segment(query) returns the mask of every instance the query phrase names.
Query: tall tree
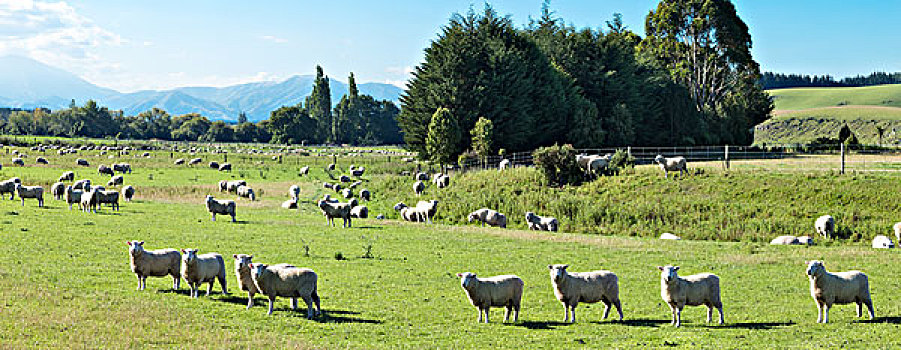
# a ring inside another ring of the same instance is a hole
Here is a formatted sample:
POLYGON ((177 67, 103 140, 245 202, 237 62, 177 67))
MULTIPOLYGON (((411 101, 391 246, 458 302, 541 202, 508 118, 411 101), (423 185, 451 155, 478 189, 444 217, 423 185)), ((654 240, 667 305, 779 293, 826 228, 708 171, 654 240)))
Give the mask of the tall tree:
POLYGON ((248 119, 246 113, 242 111, 243 112, 240 112, 238 117, 237 120, 237 124, 240 124, 248 122, 248 119))
POLYGON ((472 139, 471 143, 473 151, 483 159, 492 154, 493 136, 493 125, 491 121, 485 118, 480 117, 473 128, 470 132, 472 139))
POLYGON ((438 108, 433 115, 428 127, 428 134, 426 142, 426 149, 430 160, 441 165, 450 164, 455 157, 454 148, 460 141, 461 135, 460 128, 456 120, 448 109, 444 108, 438 108))
POLYGON ((317 121, 311 118, 307 110, 299 106, 285 106, 271 112, 270 117, 266 126, 271 136, 271 142, 281 144, 289 144, 305 142, 311 142, 318 139, 317 130, 317 121))
POLYGON ((306 99, 304 106, 310 117, 317 122, 317 126, 316 137, 310 141, 335 142, 336 130, 336 126, 332 117, 332 110, 330 89, 328 76, 324 75, 322 67, 317 65, 316 70, 316 75, 312 92, 306 99))

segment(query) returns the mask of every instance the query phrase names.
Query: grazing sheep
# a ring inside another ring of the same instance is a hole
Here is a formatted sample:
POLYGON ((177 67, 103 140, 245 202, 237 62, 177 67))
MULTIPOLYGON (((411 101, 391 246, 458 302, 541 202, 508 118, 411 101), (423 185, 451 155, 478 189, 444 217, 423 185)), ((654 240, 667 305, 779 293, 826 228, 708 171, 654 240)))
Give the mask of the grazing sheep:
POLYGON ((10 196, 10 200, 13 200, 15 195, 17 181, 16 183, 15 178, 12 178, 7 180, 0 182, 0 196, 9 192, 10 196))
POLYGON ((417 207, 408 207, 404 202, 399 202, 394 206, 394 210, 399 212, 400 217, 405 221, 414 222, 419 222, 424 221, 425 214, 420 212, 417 207))
POLYGON ((46 165, 50 163, 48 161, 46 158, 42 157, 37 157, 36 160, 36 164, 42 164, 46 165))
POLYGON ((482 315, 484 311, 484 322, 489 323, 489 313, 490 307, 500 307, 502 306, 506 308, 504 322, 508 322, 511 311, 515 311, 513 322, 517 322, 520 309, 524 283, 518 276, 512 275, 504 275, 485 278, 477 278, 475 273, 468 272, 456 274, 461 278, 461 285, 472 305, 479 309, 479 314, 477 322, 482 322, 482 315))
POLYGON ((98 166, 98 173, 101 174, 105 174, 111 176, 111 177, 114 176, 114 172, 113 169, 110 168, 105 165, 102 165, 98 166))
POLYGON ((86 167, 90 166, 87 160, 78 158, 80 159, 75 160, 77 165, 86 167))
POLYGON ((813 237, 807 236, 799 236, 798 239, 799 244, 804 245, 813 245, 814 243, 813 237))
POLYGON ((431 218, 436 214, 438 201, 436 200, 431 200, 427 201, 419 201, 417 204, 416 209, 420 214, 423 218, 425 222, 431 223, 431 218))
POLYGON ((367 201, 371 200, 371 194, 369 190, 367 189, 361 189, 359 195, 360 198, 367 201))
POLYGON ((18 158, 12 158, 12 163, 13 165, 24 166, 24 160, 21 158, 16 157, 18 158))
POLYGON ((510 160, 506 159, 504 159, 500 161, 498 170, 503 170, 507 169, 511 167, 511 163, 510 160))
POLYGON ((530 230, 535 230, 557 232, 559 225, 557 219, 552 217, 543 217, 539 216, 532 212, 525 212, 525 218, 527 223, 530 230))
POLYGON ((772 245, 796 245, 801 244, 797 237, 796 236, 786 235, 782 235, 784 236, 779 236, 773 239, 770 243, 772 245))
POLYGON ((74 181, 75 176, 74 172, 70 171, 66 171, 68 172, 64 172, 60 177, 58 181, 60 182, 69 181, 74 181))
POLYGON ((255 194, 252 188, 249 187, 245 185, 242 185, 237 188, 236 192, 239 197, 247 198, 254 202, 255 199, 255 194))
POLYGON ((339 217, 343 220, 343 227, 351 227, 351 217, 350 212, 352 208, 348 203, 334 203, 324 200, 319 200, 317 205, 325 216, 327 217, 327 225, 334 226, 334 218, 339 217))
POLYGON ((416 174, 415 179, 415 180, 420 181, 429 181, 429 175, 426 173, 420 172, 416 174))
POLYGON ((221 164, 218 168, 218 171, 231 171, 232 169, 232 165, 229 163, 223 163, 225 164, 221 164))
POLYGON ((570 322, 575 323, 575 310, 579 302, 592 303, 603 302, 605 306, 603 316, 604 320, 608 317, 611 305, 615 306, 619 314, 619 320, 623 319, 622 307, 619 298, 618 278, 613 272, 602 270, 587 272, 577 272, 573 273, 566 271, 569 265, 548 265, 551 280, 557 299, 563 304, 565 311, 564 322, 570 322), (570 309, 572 315, 570 320, 570 309))
POLYGON ((104 190, 99 187, 93 191, 96 198, 97 205, 98 209, 102 204, 109 204, 113 210, 118 211, 120 207, 119 204, 119 192, 110 190, 104 190))
POLYGON ((301 168, 298 174, 300 176, 304 176, 309 174, 309 166, 305 166, 301 168))
POLYGON ((507 221, 505 215, 493 210, 487 208, 483 208, 473 212, 468 215, 468 222, 473 222, 471 221, 476 220, 481 221, 483 228, 486 224, 490 226, 497 227, 506 228, 507 221))
POLYGON ((218 170, 220 166, 218 162, 214 161, 212 161, 208 163, 209 168, 216 170, 218 170))
POLYGON ((107 186, 118 186, 123 184, 124 182, 124 177, 120 175, 117 175, 113 177, 108 181, 107 186))
POLYGON ((822 261, 814 260, 807 262, 806 272, 810 282, 810 293, 818 307, 818 316, 817 323, 828 323, 828 313, 833 304, 843 305, 844 304, 857 303, 857 318, 862 316, 862 305, 867 305, 870 320, 876 316, 869 290, 868 278, 865 274, 859 271, 835 272, 828 272, 822 261))
POLYGON ((202 163, 202 158, 194 158, 190 160, 189 165, 194 165, 202 163))
POLYGON ((654 162, 657 163, 664 172, 666 179, 668 176, 668 171, 679 171, 680 175, 687 172, 687 162, 685 158, 680 156, 671 158, 666 158, 661 155, 657 155, 654 159, 654 162))
POLYGON ((189 286, 192 298, 197 298, 199 294, 199 286, 204 283, 209 283, 205 296, 209 296, 213 288, 213 284, 217 279, 221 287, 223 294, 228 295, 224 260, 221 255, 217 253, 209 253, 198 255, 196 249, 182 249, 181 270, 182 276, 189 286))
POLYGON ((321 314, 320 298, 318 294, 318 277, 312 269, 300 268, 286 264, 270 265, 255 263, 249 265, 251 272, 251 278, 258 291, 269 298, 269 304, 267 315, 272 315, 273 305, 278 296, 291 298, 292 309, 297 310, 297 298, 303 299, 307 306, 307 318, 311 319, 316 315, 321 314), (313 308, 315 303, 315 313, 313 308))
POLYGON ((185 159, 183 158, 179 158, 174 161, 175 166, 176 165, 181 165, 185 164, 185 159))
POLYGON ((346 175, 342 175, 339 177, 339 181, 343 183, 349 183, 351 182, 351 178, 346 175))
POLYGON ((131 173, 132 171, 130 164, 126 163, 116 163, 112 165, 114 172, 118 172, 123 174, 127 173, 131 173))
POLYGON ((345 199, 349 199, 353 197, 353 193, 351 189, 343 189, 341 193, 342 193, 342 195, 345 199))
POLYGON ((666 240, 681 240, 681 238, 671 233, 665 232, 664 234, 663 232, 659 238, 659 239, 666 240))
POLYGON ((226 192, 228 189, 228 181, 224 180, 220 180, 218 183, 219 191, 222 192, 226 192))
POLYGON ((89 179, 83 179, 73 183, 73 188, 76 189, 84 190, 88 191, 90 190, 91 182, 89 179))
POLYGON ((65 184, 61 182, 56 182, 58 183, 54 183, 51 187, 51 193, 56 200, 62 200, 65 194, 65 184))
POLYGON ((281 204, 281 207, 287 209, 298 209, 298 202, 297 198, 293 198, 285 201, 281 204))
POLYGON ((450 175, 441 174, 437 176, 436 175, 435 180, 434 179, 437 188, 445 188, 449 186, 450 179, 450 175))
POLYGON ((872 247, 875 248, 894 248, 894 242, 888 237, 884 235, 878 235, 873 239, 872 243, 872 247))
POLYGON ((333 190, 337 193, 341 193, 341 192, 343 188, 340 184, 336 184, 333 186, 333 190))
POLYGON ((413 188, 414 192, 417 196, 422 196, 420 195, 424 192, 425 186, 424 182, 422 180, 418 180, 413 184, 413 188))
POLYGON ((351 217, 353 218, 357 218, 364 219, 368 218, 368 208, 365 206, 353 206, 350 212, 351 217))
POLYGON ((360 177, 362 177, 365 172, 365 167, 360 167, 358 168, 352 169, 350 170, 351 176, 359 178, 360 177))
POLYGON ((123 197, 125 201, 130 201, 132 200, 135 193, 135 190, 133 186, 129 185, 124 187, 123 187, 121 191, 123 197))
POLYGON ((719 277, 713 274, 705 273, 682 277, 677 274, 679 266, 657 266, 661 273, 661 298, 670 306, 672 313, 672 325, 678 328, 681 324, 681 311, 686 305, 691 306, 707 305, 707 323, 711 321, 714 307, 719 310, 719 323, 724 324, 723 307, 720 296, 719 277))
POLYGON ((829 215, 823 215, 816 219, 815 223, 815 227, 817 234, 821 235, 827 239, 834 237, 835 233, 835 221, 833 217, 829 215))
POLYGON ((334 171, 336 168, 336 164, 332 163, 327 166, 327 171, 334 171))
POLYGON ((235 215, 236 217, 236 206, 234 200, 218 200, 214 199, 212 195, 208 195, 205 200, 205 204, 207 209, 212 215, 212 221, 216 221, 216 215, 219 214, 226 215, 230 215, 232 219, 232 222, 236 222, 235 215))
POLYGON ((70 186, 66 186, 64 194, 64 199, 68 206, 71 211, 73 204, 77 204, 80 206, 81 201, 81 197, 84 192, 83 190, 77 190, 70 186))
POLYGON ((173 290, 178 290, 180 286, 181 270, 181 256, 177 250, 173 249, 145 250, 143 246, 144 241, 127 241, 129 248, 130 266, 133 273, 135 273, 138 280, 138 285, 137 290, 145 290, 146 282, 147 277, 157 277, 172 276, 173 280, 173 290))
POLYGON ((297 185, 293 185, 289 187, 288 195, 289 193, 289 198, 295 199, 295 200, 299 198, 300 191, 300 187, 297 185))
POLYGON ((244 180, 231 180, 233 181, 229 181, 225 184, 227 185, 226 187, 227 191, 233 193, 237 194, 237 189, 242 186, 247 186, 247 182, 244 180))
POLYGON ((16 193, 20 198, 22 202, 22 206, 24 206, 25 200, 27 198, 33 198, 38 200, 39 207, 43 207, 43 188, 40 186, 24 186, 17 183, 15 186, 16 193))

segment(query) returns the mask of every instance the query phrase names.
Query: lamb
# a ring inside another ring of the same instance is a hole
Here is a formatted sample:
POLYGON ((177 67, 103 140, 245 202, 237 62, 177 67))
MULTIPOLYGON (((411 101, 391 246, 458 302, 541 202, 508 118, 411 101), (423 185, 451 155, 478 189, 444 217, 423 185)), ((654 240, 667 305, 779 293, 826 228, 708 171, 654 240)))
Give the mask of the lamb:
POLYGON ((232 165, 229 163, 223 163, 225 164, 221 164, 218 168, 218 171, 231 171, 232 169, 232 165))
POLYGON ((21 158, 17 157, 12 159, 12 163, 13 165, 24 166, 24 160, 21 158))
POLYGON ((487 208, 483 208, 473 212, 468 215, 468 222, 473 222, 471 221, 476 220, 481 221, 483 228, 486 224, 490 226, 497 227, 506 228, 506 219, 505 215, 493 210, 487 208))
POLYGON ((98 173, 101 174, 105 174, 111 176, 111 177, 114 176, 114 171, 110 168, 105 165, 101 165, 99 166, 98 167, 98 173))
POLYGON ((0 197, 4 194, 9 193, 11 197, 10 196, 10 200, 14 199, 16 189, 15 188, 16 184, 17 184, 13 178, 6 180, 0 182, 0 197))
POLYGON ((39 207, 43 207, 43 188, 40 186, 24 186, 17 183, 15 186, 16 193, 20 198, 24 207, 25 198, 33 198, 38 200, 39 207))
POLYGON ((503 170, 505 170, 511 167, 511 163, 510 160, 506 159, 504 159, 499 162, 499 164, 498 169, 502 171, 503 170))
POLYGON ((219 163, 215 161, 212 161, 208 163, 208 167, 215 170, 218 170, 220 165, 219 163))
POLYGON ((93 191, 96 198, 98 208, 103 204, 109 204, 113 210, 117 211, 120 209, 119 202, 119 191, 105 190, 98 188, 93 191))
POLYGON ((350 212, 350 216, 353 218, 357 218, 364 219, 368 218, 368 208, 365 206, 353 206, 350 212))
POLYGON ((834 237, 835 233, 835 221, 833 217, 829 215, 823 215, 816 219, 815 224, 815 229, 817 234, 821 235, 826 239, 834 237))
POLYGON ((146 280, 148 276, 157 277, 172 276, 173 280, 173 290, 178 290, 180 286, 181 262, 181 256, 177 250, 173 249, 149 250, 143 249, 144 241, 127 241, 129 248, 130 265, 133 273, 135 273, 138 280, 138 285, 137 290, 144 290, 146 285, 146 280))
POLYGON ((557 232, 559 225, 557 219, 552 217, 543 217, 539 216, 532 212, 525 212, 525 218, 530 230, 535 230, 557 232))
POLYGON ((351 217, 350 213, 352 208, 348 203, 334 203, 324 200, 319 200, 317 205, 326 217, 328 225, 334 226, 334 218, 339 217, 343 220, 343 227, 351 227, 351 217))
POLYGON ((50 163, 48 161, 46 158, 42 157, 37 157, 36 160, 36 164, 42 164, 46 165, 50 163))
POLYGON ((679 266, 657 266, 661 273, 661 298, 670 306, 672 313, 672 326, 681 327, 681 311, 686 305, 691 306, 707 305, 707 323, 711 321, 714 307, 719 310, 719 323, 724 324, 723 307, 720 296, 719 277, 713 274, 705 273, 682 277, 678 276, 679 266))
POLYGON ((228 295, 224 260, 221 255, 217 253, 197 254, 198 249, 182 249, 181 270, 182 276, 189 286, 191 291, 191 298, 197 298, 199 294, 199 286, 204 283, 209 283, 206 296, 209 296, 213 288, 213 284, 217 279, 221 287, 223 294, 228 295))
POLYGON ((799 240, 798 241, 798 237, 789 235, 782 235, 784 236, 779 236, 773 239, 770 243, 772 245, 796 245, 801 244, 799 240))
POLYGON ((818 307, 818 316, 817 323, 828 323, 828 313, 833 304, 843 305, 844 304, 857 303, 857 318, 862 316, 862 305, 867 305, 870 320, 876 316, 869 290, 868 278, 864 273, 857 271, 837 272, 833 273, 826 270, 822 261, 814 260, 806 262, 807 266, 806 272, 810 282, 810 293, 818 307))
POLYGON ((81 201, 81 197, 84 192, 83 190, 77 190, 70 186, 66 186, 64 196, 65 201, 68 205, 71 211, 73 204, 77 204, 80 206, 81 201))
POLYGON ((249 187, 245 185, 242 185, 237 188, 236 192, 239 197, 247 198, 254 202, 255 199, 255 194, 252 188, 249 187))
POLYGON ((304 176, 309 174, 309 166, 305 166, 301 168, 298 174, 300 176, 304 176))
POLYGON ((51 193, 56 200, 62 200, 64 196, 65 192, 65 184, 61 182, 56 182, 58 183, 54 183, 51 187, 51 193))
POLYGON ((665 232, 660 235, 659 239, 666 240, 681 240, 681 238, 680 237, 668 232, 665 232))
POLYGON ((185 164, 185 159, 183 158, 179 158, 174 161, 175 166, 176 165, 181 165, 185 164))
POLYGON ((300 187, 297 185, 293 185, 289 187, 288 195, 289 193, 289 198, 295 199, 295 200, 299 198, 300 191, 300 187))
POLYGON ((431 200, 429 201, 419 201, 417 204, 416 209, 423 217, 425 222, 431 223, 431 218, 436 214, 438 201, 436 200, 431 200))
POLYGON ((123 187, 121 191, 123 197, 125 201, 131 201, 133 198, 135 191, 134 187, 130 185, 123 187))
POLYGON ((114 176, 108 181, 107 186, 116 186, 121 185, 124 183, 124 179, 122 175, 117 175, 115 176, 114 176))
POLYGON ((321 308, 317 285, 318 276, 312 269, 300 268, 285 264, 271 265, 256 263, 249 264, 251 272, 251 278, 255 286, 260 293, 267 296, 269 300, 267 315, 271 315, 276 297, 290 297, 292 309, 297 310, 297 298, 303 299, 307 306, 307 318, 311 319, 316 315, 321 314, 321 308), (315 313, 313 308, 315 303, 315 313))
POLYGON ((557 299, 563 304, 565 311, 564 322, 570 322, 575 323, 575 310, 579 302, 594 303, 601 301, 605 306, 603 318, 607 319, 611 305, 615 306, 619 314, 619 320, 623 319, 622 307, 619 298, 618 278, 613 272, 602 270, 587 272, 577 272, 573 273, 566 271, 569 265, 548 265, 551 280, 557 299), (572 316, 570 320, 570 309, 572 316))
POLYGON ((194 165, 202 163, 202 158, 194 158, 190 160, 189 165, 194 165))
POLYGON ((664 172, 666 179, 668 176, 668 171, 679 171, 680 175, 687 172, 687 162, 685 158, 680 156, 671 158, 666 158, 661 155, 657 155, 654 159, 654 162, 657 163, 664 172))
POLYGON ((472 305, 479 309, 479 314, 477 322, 482 322, 482 317, 483 311, 485 316, 485 323, 490 323, 488 318, 490 307, 498 307, 502 306, 506 307, 504 322, 508 322, 511 311, 515 311, 513 322, 517 322, 520 309, 524 283, 518 276, 512 275, 504 275, 485 278, 477 278, 476 274, 469 272, 457 273, 457 276, 461 278, 461 285, 472 305))
POLYGON ((74 172, 70 171, 66 171, 68 172, 64 172, 60 177, 58 181, 60 182, 69 181, 74 181, 75 176, 74 172))
POLYGON ((208 195, 205 200, 205 204, 207 209, 212 215, 212 221, 216 221, 215 220, 217 214, 230 215, 232 219, 232 222, 236 222, 235 216, 236 214, 236 206, 234 200, 218 200, 214 199, 212 195, 208 195))
POLYGON ((76 164, 80 166, 88 167, 89 165, 88 161, 80 158, 76 160, 76 164))
POLYGON ((414 192, 417 196, 422 196, 420 195, 424 192, 425 186, 424 182, 422 180, 418 180, 413 184, 413 188, 414 192))
POLYGON ((888 237, 884 235, 878 235, 873 239, 872 243, 872 247, 875 248, 894 248, 894 242, 888 237))
POLYGON ((369 190, 367 189, 361 189, 359 195, 360 198, 364 200, 369 201, 371 198, 371 194, 369 190))
POLYGON ((437 188, 445 188, 449 186, 450 178, 449 176, 444 174, 440 174, 440 175, 435 177, 435 183, 437 188))

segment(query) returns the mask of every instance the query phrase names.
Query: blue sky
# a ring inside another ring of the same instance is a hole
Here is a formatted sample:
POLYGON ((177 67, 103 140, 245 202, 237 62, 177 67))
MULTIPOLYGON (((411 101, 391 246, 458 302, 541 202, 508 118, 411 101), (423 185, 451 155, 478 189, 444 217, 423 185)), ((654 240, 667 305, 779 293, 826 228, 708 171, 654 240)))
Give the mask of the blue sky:
MULTIPOLYGON (((471 6, 480 10, 484 2, 448 0, 333 1, 126 1, 94 0, 70 1, 0 0, 0 54, 26 55, 77 74, 99 85, 125 91, 199 85, 220 86, 243 82, 283 79, 296 74, 311 74, 316 64, 321 64, 329 75, 343 81, 352 70, 359 81, 387 82, 400 85, 408 78, 410 70, 422 60, 422 51, 454 12, 466 12, 471 6)), ((901 71, 901 46, 896 36, 901 32, 901 2, 865 0, 851 1, 825 0, 735 0, 740 15, 751 29, 754 55, 764 70, 810 74, 830 74, 840 77, 876 71, 901 71)), ((645 15, 658 3, 653 0, 554 0, 551 5, 556 14, 577 27, 600 27, 616 13, 622 13, 627 26, 643 36, 645 15)), ((520 27, 540 14, 541 0, 489 0, 498 13, 511 16, 520 27)))

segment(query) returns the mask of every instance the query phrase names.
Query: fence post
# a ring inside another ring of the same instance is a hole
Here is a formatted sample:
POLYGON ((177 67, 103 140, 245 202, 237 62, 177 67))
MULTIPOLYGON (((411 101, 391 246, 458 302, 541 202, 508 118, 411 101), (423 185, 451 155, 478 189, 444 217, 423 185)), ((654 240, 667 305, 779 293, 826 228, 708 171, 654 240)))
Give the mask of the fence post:
POLYGON ((725 145, 724 155, 725 167, 726 170, 729 170, 730 166, 729 153, 729 144, 725 145))
POLYGON ((844 174, 845 172, 845 147, 844 143, 841 143, 840 146, 841 161, 840 174, 844 174))

